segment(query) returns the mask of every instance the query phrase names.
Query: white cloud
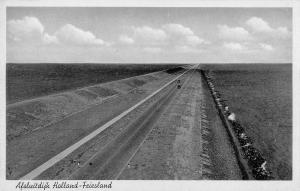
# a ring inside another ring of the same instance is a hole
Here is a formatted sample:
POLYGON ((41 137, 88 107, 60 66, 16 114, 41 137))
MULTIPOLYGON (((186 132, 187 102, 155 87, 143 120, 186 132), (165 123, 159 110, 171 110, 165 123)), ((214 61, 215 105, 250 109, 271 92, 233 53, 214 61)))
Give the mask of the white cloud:
POLYGON ((246 23, 253 31, 258 32, 272 32, 273 30, 269 25, 269 23, 268 23, 262 19, 257 17, 253 17, 249 19, 246 22, 246 23))
POLYGON ((163 25, 159 28, 153 28, 148 26, 136 27, 132 27, 133 31, 133 35, 121 35, 118 40, 122 43, 131 44, 135 43, 139 45, 143 48, 144 47, 143 51, 152 52, 159 52, 164 50, 164 49, 168 50, 172 50, 184 52, 193 52, 199 48, 199 45, 206 44, 211 43, 203 39, 198 36, 189 28, 179 24, 172 23, 163 25))
POLYGON ((27 40, 25 41, 32 40, 40 40, 42 36, 44 31, 44 27, 41 23, 36 17, 31 17, 27 16, 23 18, 18 20, 12 20, 8 21, 7 26, 8 38, 9 38, 15 41, 22 41, 27 40))
POLYGON ((207 43, 206 41, 202 39, 197 36, 193 35, 188 36, 186 38, 187 44, 192 46, 196 46, 200 44, 207 43))
POLYGON ((186 44, 190 46, 195 47, 201 45, 207 45, 211 44, 211 42, 207 40, 205 40, 195 35, 193 36, 187 36, 186 39, 186 44))
POLYGON ((274 50, 273 46, 272 46, 268 44, 263 43, 259 43, 260 47, 265 50, 270 51, 274 50))
POLYGON ((264 34, 269 36, 270 37, 275 38, 277 37, 282 38, 286 38, 291 36, 291 32, 285 27, 272 28, 269 24, 269 23, 262 19, 263 18, 256 17, 252 17, 246 21, 246 24, 253 32, 258 33, 264 34))
POLYGON ((166 32, 168 35, 170 41, 174 41, 171 43, 176 44, 183 46, 193 46, 193 47, 197 46, 201 44, 207 44, 208 42, 196 35, 194 33, 191 29, 182 25, 173 23, 171 24, 167 24, 162 26, 162 27, 166 32))
POLYGON ((251 35, 250 34, 247 30, 241 27, 230 27, 226 25, 218 25, 219 33, 219 37, 223 39, 229 40, 240 41, 249 40, 251 39, 251 35))
POLYGON ((121 43, 128 44, 133 44, 134 42, 134 40, 126 35, 121 35, 119 36, 119 40, 121 43))
POLYGON ((65 44, 76 45, 107 45, 102 39, 96 38, 94 34, 89 31, 85 31, 70 24, 66 24, 58 30, 55 34, 56 38, 61 42, 65 44))
POLYGON ((52 36, 47 33, 45 33, 42 38, 43 43, 48 44, 59 44, 59 42, 57 38, 55 37, 57 36, 52 36))
POLYGON ((225 42, 224 44, 223 42, 223 47, 227 48, 227 49, 240 51, 248 49, 245 47, 245 46, 239 43, 233 42, 225 42))
POLYGON ((150 28, 152 27, 147 26, 143 26, 141 27, 133 27, 134 36, 133 38, 140 42, 153 44, 154 43, 160 42, 166 40, 167 36, 164 30, 160 29, 150 28))
POLYGON ((167 24, 162 26, 163 29, 168 33, 172 35, 179 36, 185 36, 194 35, 194 33, 190 28, 186 27, 183 26, 183 25, 171 23, 172 24, 167 24))
POLYGON ((44 32, 44 27, 37 17, 33 17, 25 16, 24 18, 17 20, 10 20, 7 24, 8 38, 13 40, 17 42, 21 42, 23 41, 27 42, 29 41, 34 43, 51 44, 62 44, 83 45, 107 45, 109 44, 100 39, 95 37, 95 35, 89 31, 85 31, 74 26, 70 24, 65 25, 52 35, 44 32))

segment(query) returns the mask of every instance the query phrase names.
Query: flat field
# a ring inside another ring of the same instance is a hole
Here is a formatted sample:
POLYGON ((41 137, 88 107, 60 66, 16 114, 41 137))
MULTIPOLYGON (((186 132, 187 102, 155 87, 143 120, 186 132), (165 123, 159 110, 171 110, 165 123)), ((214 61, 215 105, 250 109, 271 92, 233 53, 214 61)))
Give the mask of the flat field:
POLYGON ((90 85, 107 82, 144 74, 176 67, 176 65, 166 64, 92 64, 47 64, 43 63, 39 64, 18 64, 8 63, 6 68, 7 78, 7 104, 9 104, 24 100, 47 95, 90 85))
POLYGON ((230 110, 236 113, 238 121, 242 124, 246 131, 247 135, 251 137, 254 141, 256 146, 267 160, 276 179, 292 179, 292 64, 226 64, 222 65, 206 65, 202 68, 212 71, 215 81, 216 89, 221 92, 222 98, 227 100, 230 110))

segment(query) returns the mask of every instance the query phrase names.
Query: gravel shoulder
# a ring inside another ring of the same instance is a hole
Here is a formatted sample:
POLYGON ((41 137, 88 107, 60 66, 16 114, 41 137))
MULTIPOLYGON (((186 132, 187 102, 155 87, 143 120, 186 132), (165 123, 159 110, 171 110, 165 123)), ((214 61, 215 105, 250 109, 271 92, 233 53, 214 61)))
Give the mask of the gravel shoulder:
POLYGON ((203 105, 202 105, 204 116, 203 122, 205 122, 201 128, 206 128, 205 133, 202 135, 207 142, 206 149, 207 153, 211 160, 211 174, 209 174, 209 179, 220 180, 242 180, 242 175, 239 168, 235 153, 230 141, 226 130, 222 123, 222 122, 219 116, 211 95, 208 89, 206 82, 202 78, 203 96, 203 105))

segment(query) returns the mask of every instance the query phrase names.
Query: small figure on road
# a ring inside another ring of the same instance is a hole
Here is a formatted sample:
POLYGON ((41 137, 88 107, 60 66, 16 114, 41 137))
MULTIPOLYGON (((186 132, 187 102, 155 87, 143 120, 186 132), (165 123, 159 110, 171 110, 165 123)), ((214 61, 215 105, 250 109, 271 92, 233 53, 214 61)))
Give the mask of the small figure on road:
POLYGON ((177 89, 180 89, 181 87, 181 81, 179 80, 177 80, 177 89))

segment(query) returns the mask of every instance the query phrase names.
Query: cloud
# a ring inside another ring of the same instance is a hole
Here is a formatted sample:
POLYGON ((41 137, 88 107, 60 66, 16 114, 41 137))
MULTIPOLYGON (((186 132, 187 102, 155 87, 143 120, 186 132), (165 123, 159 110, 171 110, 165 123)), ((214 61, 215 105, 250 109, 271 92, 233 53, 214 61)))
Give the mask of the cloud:
POLYGON ((225 42, 224 44, 223 42, 223 47, 224 47, 230 50, 240 51, 248 49, 245 47, 245 46, 239 43, 233 42, 225 42))
POLYGON ((251 40, 252 38, 249 32, 245 29, 241 27, 230 27, 226 25, 218 25, 219 35, 220 38, 228 40, 240 41, 251 40))
POLYGON ((274 38, 275 37, 286 38, 291 36, 291 32, 285 27, 272 28, 269 24, 269 23, 262 19, 263 18, 256 17, 252 17, 246 21, 246 25, 255 33, 259 33, 263 34, 268 35, 274 38))
POLYGON ((245 42, 246 43, 230 42, 224 42, 223 45, 223 47, 231 51, 233 51, 241 53, 254 53, 261 52, 261 50, 269 51, 273 51, 274 49, 274 47, 272 45, 264 43, 257 43, 249 42, 251 43, 245 42))
MULTIPOLYGON (((35 17, 29 17, 27 16, 18 20, 11 20, 7 22, 8 38, 16 42, 29 41, 36 43, 47 45, 59 45, 82 46, 109 46, 111 44, 97 37, 91 31, 85 30, 71 24, 65 24, 55 32, 51 34, 45 32, 43 24, 35 17)), ((148 26, 132 27, 132 34, 128 35, 124 34, 119 36, 118 42, 122 44, 131 45, 135 44, 135 45, 139 46, 147 52, 158 52, 164 49, 169 50, 173 50, 187 52, 192 52, 192 50, 196 50, 201 45, 209 44, 209 42, 201 38, 194 33, 191 28, 175 23, 169 23, 157 28, 155 28, 148 26)))
POLYGON ((141 27, 132 27, 134 32, 133 39, 137 39, 135 40, 138 41, 142 43, 153 44, 157 44, 155 43, 161 42, 167 39, 167 35, 164 30, 160 29, 150 28, 152 27, 147 26, 143 26, 141 27))
POLYGON ((189 28, 188 27, 184 27, 183 25, 171 23, 172 24, 167 24, 162 26, 162 27, 167 33, 172 35, 175 36, 187 36, 194 35, 194 32, 189 28))
POLYGON ((43 43, 48 44, 59 44, 59 42, 56 36, 52 36, 47 33, 45 33, 42 37, 42 39, 43 43))
POLYGON ((263 43, 259 43, 259 45, 263 50, 272 51, 274 50, 273 46, 272 46, 268 44, 263 43))
POLYGON ((96 38, 96 36, 92 33, 89 31, 85 31, 70 24, 66 24, 58 30, 55 34, 56 38, 61 42, 65 44, 74 45, 106 45, 106 44, 102 39, 96 38))
POLYGON ((58 44, 81 45, 109 45, 109 43, 103 41, 102 39, 96 38, 94 34, 89 31, 85 31, 81 29, 70 24, 66 24, 54 33, 54 35, 50 35, 44 31, 44 25, 40 22, 38 18, 34 17, 25 16, 24 18, 15 20, 10 20, 7 24, 7 28, 8 38, 16 42, 29 42, 43 44, 47 45, 52 44, 58 44))
POLYGON ((249 19, 246 22, 246 23, 253 31, 258 32, 272 32, 273 30, 269 25, 269 23, 268 23, 262 19, 257 17, 253 17, 249 19))
POLYGON ((134 40, 126 35, 121 35, 119 36, 119 40, 121 43, 128 44, 133 44, 134 42, 134 40))
POLYGON ((291 32, 289 31, 288 31, 287 27, 278 27, 276 33, 277 31, 279 35, 282 36, 287 37, 291 36, 291 32))
POLYGON ((142 47, 144 51, 151 52, 159 52, 164 50, 162 49, 170 50, 174 50, 177 52, 181 50, 184 52, 193 52, 201 45, 208 44, 211 42, 206 41, 195 34, 191 29, 180 24, 171 23, 169 24, 165 24, 158 28, 153 28, 149 26, 136 27, 132 27, 132 31, 133 31, 132 35, 122 35, 119 37, 119 41, 124 44, 134 44, 138 45, 142 47))
POLYGON ((291 36, 291 32, 287 28, 282 26, 277 28, 273 28, 270 24, 261 18, 257 17, 252 17, 245 21, 245 28, 241 27, 230 27, 227 25, 217 25, 219 32, 219 37, 224 40, 223 44, 223 48, 225 48, 228 50, 240 52, 245 53, 252 53, 264 50, 267 51, 272 51, 275 49, 272 45, 264 43, 259 42, 264 42, 281 43, 282 44, 286 42, 282 41, 276 41, 280 39, 283 40, 291 36))
POLYGON ((9 38, 15 41, 27 41, 40 40, 42 37, 44 31, 44 27, 41 23, 36 17, 31 17, 27 16, 21 19, 13 20, 8 21, 7 26, 8 38, 9 38))
POLYGON ((175 44, 183 46, 190 46, 194 47, 199 45, 202 44, 208 44, 208 42, 196 35, 194 33, 191 29, 182 25, 178 24, 170 23, 172 24, 167 24, 162 26, 162 27, 166 32, 168 35, 170 42, 171 40, 173 44, 175 44))
POLYGON ((200 38, 201 37, 199 37, 195 35, 191 35, 186 37, 186 41, 187 45, 193 46, 193 47, 197 46, 201 44, 210 44, 210 42, 200 38))

